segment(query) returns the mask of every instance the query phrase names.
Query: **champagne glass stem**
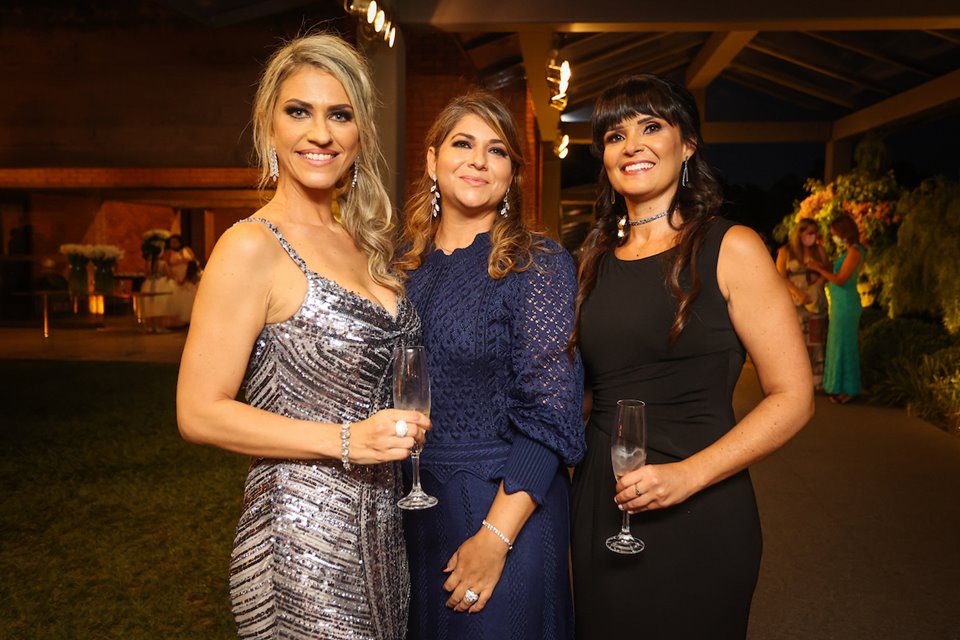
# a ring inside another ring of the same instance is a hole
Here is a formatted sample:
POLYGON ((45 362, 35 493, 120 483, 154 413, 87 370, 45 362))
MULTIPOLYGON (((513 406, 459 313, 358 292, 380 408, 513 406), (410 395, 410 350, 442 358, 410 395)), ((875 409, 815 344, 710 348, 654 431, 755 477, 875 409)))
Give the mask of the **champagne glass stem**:
POLYGON ((622 517, 621 536, 631 536, 630 527, 630 515, 628 511, 624 509, 622 517))
POLYGON ((420 467, 419 463, 420 455, 419 446, 411 452, 411 457, 413 473, 413 480, 412 493, 418 493, 422 492, 420 480, 420 467))

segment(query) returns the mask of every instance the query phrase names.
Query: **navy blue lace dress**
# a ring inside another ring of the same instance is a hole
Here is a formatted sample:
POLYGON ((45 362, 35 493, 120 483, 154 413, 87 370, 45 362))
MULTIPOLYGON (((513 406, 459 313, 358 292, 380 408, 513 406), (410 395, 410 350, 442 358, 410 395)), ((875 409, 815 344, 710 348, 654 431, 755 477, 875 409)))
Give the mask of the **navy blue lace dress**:
POLYGON ((566 466, 575 464, 583 455, 582 370, 578 356, 572 362, 564 350, 573 324, 576 278, 572 259, 560 246, 550 242, 547 251, 536 254, 536 267, 493 281, 486 272, 491 245, 488 233, 478 235, 471 245, 448 256, 437 250, 411 275, 406 294, 420 313, 431 378, 433 427, 421 457, 423 488, 440 500, 437 508, 403 513, 412 583, 409 639, 569 640, 573 636, 568 567, 569 521, 569 480, 566 466), (442 587, 447 575, 441 571, 460 545, 479 530, 502 481, 508 493, 525 490, 539 505, 516 539, 491 599, 480 614, 456 613, 444 607, 449 595, 442 587))

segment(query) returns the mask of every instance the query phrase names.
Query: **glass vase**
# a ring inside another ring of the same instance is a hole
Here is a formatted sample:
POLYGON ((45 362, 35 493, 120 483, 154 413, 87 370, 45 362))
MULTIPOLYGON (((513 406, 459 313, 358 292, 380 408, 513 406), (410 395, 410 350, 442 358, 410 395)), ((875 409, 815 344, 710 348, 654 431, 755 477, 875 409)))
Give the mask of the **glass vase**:
POLYGON ((69 292, 74 295, 83 295, 88 293, 88 280, 87 259, 72 259, 70 262, 70 268, 68 276, 68 284, 69 292))
POLYGON ((112 261, 105 260, 101 261, 94 261, 94 292, 101 294, 112 294, 114 290, 115 284, 114 267, 116 262, 112 261))

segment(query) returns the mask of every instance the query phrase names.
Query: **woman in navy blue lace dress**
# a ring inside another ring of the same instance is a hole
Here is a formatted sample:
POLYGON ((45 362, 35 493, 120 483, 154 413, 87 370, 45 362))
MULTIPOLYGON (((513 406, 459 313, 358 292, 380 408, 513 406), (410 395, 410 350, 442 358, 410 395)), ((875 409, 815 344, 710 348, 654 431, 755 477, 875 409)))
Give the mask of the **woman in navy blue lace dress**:
POLYGON ((569 482, 566 466, 577 463, 584 451, 582 417, 582 371, 579 359, 565 350, 573 326, 576 279, 571 257, 557 244, 526 230, 521 219, 520 183, 523 160, 515 123, 503 105, 489 94, 474 94, 456 99, 442 111, 427 137, 426 171, 406 211, 405 251, 398 266, 408 274, 407 293, 421 317, 431 379, 433 428, 421 458, 422 485, 440 501, 436 508, 404 513, 412 589, 409 637, 435 640, 471 638, 548 640, 573 638, 568 568, 569 482))

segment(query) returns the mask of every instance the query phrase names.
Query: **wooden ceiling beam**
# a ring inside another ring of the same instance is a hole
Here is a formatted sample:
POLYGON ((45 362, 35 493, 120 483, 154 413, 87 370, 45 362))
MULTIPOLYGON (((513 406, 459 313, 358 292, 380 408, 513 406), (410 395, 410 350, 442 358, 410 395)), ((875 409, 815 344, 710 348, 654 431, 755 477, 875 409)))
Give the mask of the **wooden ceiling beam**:
POLYGON ((908 120, 925 112, 938 109, 960 101, 960 70, 955 70, 942 76, 836 120, 833 126, 832 140, 842 140, 872 130, 895 124, 901 121, 908 120))
POLYGON ((685 75, 685 83, 690 90, 705 89, 733 60, 756 35, 758 31, 727 31, 713 33, 690 64, 685 75))
POLYGON ((191 188, 236 188, 247 189, 255 186, 259 179, 259 171, 247 168, 81 168, 43 167, 39 168, 0 168, 0 188, 21 189, 113 189, 126 188, 137 189, 160 188, 186 189, 191 188))
POLYGON ((464 50, 468 52, 473 49, 506 40, 515 36, 515 33, 494 32, 483 34, 467 40, 461 39, 461 45, 464 50))
POLYGON ((406 0, 395 4, 400 24, 429 24, 445 31, 526 31, 591 33, 596 32, 702 32, 754 30, 761 31, 828 31, 905 30, 950 30, 960 28, 960 19, 953 0, 915 0, 909 3, 877 2, 873 0, 849 0, 845 2, 820 2, 812 10, 809 4, 791 3, 757 3, 750 0, 732 0, 722 3, 711 0, 688 0, 682 3, 638 3, 596 0, 592 2, 576 0, 497 0, 406 0))
POLYGON ((751 42, 746 47, 765 55, 776 58, 810 71, 871 91, 885 95, 889 95, 892 93, 889 89, 853 76, 832 70, 801 59, 794 56, 777 50, 769 46, 755 42, 751 42))
POLYGON ((934 30, 924 30, 924 34, 925 33, 939 39, 944 40, 951 43, 955 45, 960 45, 960 38, 954 36, 948 33, 942 31, 934 30))
POLYGON ((785 76, 746 65, 735 63, 731 63, 730 69, 765 80, 769 82, 783 86, 799 93, 809 95, 824 101, 839 105, 852 110, 856 106, 851 100, 834 95, 807 83, 791 79, 785 76))
MULTIPOLYGON (((654 64, 663 60, 673 58, 701 44, 695 41, 689 41, 682 44, 659 51, 653 55, 639 60, 631 61, 630 66, 611 67, 602 73, 591 75, 588 82, 578 82, 575 75, 571 83, 571 101, 581 101, 581 91, 592 92, 597 85, 603 85, 600 91, 605 88, 610 79, 638 72, 644 72, 659 73, 653 68, 654 64)), ((686 64, 688 58, 684 58, 679 64, 686 64)), ((671 65, 671 69, 680 65, 671 65)))
MULTIPOLYGON (((688 63, 689 58, 676 56, 671 56, 668 61, 658 66, 651 67, 646 61, 638 65, 620 69, 620 74, 626 76, 635 73, 651 73, 661 75, 667 74, 688 63)), ((572 111, 587 105, 593 101, 607 88, 608 84, 600 84, 592 83, 590 91, 582 92, 578 92, 575 98, 572 97, 567 111, 572 111)))
POLYGON ((825 106, 823 102, 817 99, 785 89, 785 88, 760 81, 750 76, 738 73, 728 68, 723 74, 724 78, 739 85, 770 96, 778 100, 798 106, 816 112, 824 110, 825 106))
POLYGON ((845 49, 871 59, 896 66, 927 78, 934 78, 932 73, 915 65, 859 46, 843 40, 821 34, 807 31, 801 31, 802 35, 845 49))
MULTIPOLYGON (((824 143, 830 139, 833 123, 826 121, 814 121, 812 122, 708 122, 703 124, 701 134, 707 144, 748 143, 824 143)), ((571 144, 590 144, 592 135, 590 122, 562 123, 562 131, 570 136, 571 144)))
POLYGON ((828 121, 798 122, 707 122, 702 124, 701 133, 705 142, 709 144, 734 143, 825 143, 830 139, 832 123, 828 121))
POLYGON ((593 65, 619 56, 623 56, 626 53, 671 35, 671 33, 656 33, 630 41, 620 46, 609 49, 595 56, 584 58, 579 58, 574 61, 572 59, 571 64, 576 64, 577 68, 593 65))

